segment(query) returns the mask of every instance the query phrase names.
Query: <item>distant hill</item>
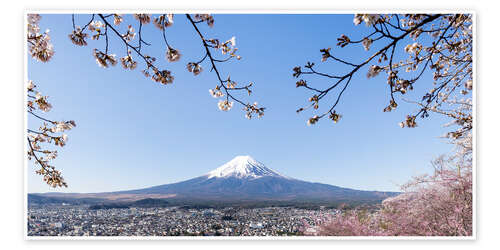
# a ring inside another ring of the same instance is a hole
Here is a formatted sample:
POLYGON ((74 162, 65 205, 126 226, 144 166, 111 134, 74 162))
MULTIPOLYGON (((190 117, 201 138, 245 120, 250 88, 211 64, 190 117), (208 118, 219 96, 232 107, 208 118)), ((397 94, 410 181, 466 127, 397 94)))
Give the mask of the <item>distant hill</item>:
POLYGON ((46 193, 48 194, 28 194, 28 204, 62 204, 62 203, 75 205, 82 204, 90 204, 102 202, 106 202, 107 200, 106 199, 96 198, 78 198, 69 196, 65 197, 55 197, 50 195, 50 193, 46 193))

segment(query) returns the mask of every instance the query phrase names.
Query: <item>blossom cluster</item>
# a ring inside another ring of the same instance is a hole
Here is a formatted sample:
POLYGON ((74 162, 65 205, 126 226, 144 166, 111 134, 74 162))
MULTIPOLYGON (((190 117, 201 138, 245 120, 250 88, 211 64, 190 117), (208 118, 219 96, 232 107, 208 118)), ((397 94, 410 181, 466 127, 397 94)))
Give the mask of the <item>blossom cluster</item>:
POLYGON ((54 49, 52 44, 50 40, 49 32, 48 28, 44 33, 40 33, 39 20, 40 22, 41 16, 38 14, 27 14, 27 34, 28 50, 31 56, 38 61, 42 62, 46 62, 50 60, 54 54, 54 49))
POLYGON ((240 60, 242 56, 236 55, 238 48, 234 47, 236 46, 236 41, 234 35, 232 38, 224 42, 222 42, 218 39, 207 39, 206 41, 210 46, 211 47, 220 50, 223 55, 229 55, 231 59, 232 58, 234 57, 235 58, 239 60, 240 60))
POLYGON ((353 22, 356 25, 358 25, 362 23, 363 22, 365 22, 366 26, 370 26, 376 24, 380 19, 380 15, 378 14, 355 14, 355 16, 353 22))
POLYGON ((471 236, 473 229, 473 198, 472 185, 473 181, 472 168, 472 134, 468 133, 454 142, 457 147, 456 155, 449 157, 441 156, 433 162, 435 170, 432 175, 424 175, 416 177, 402 187, 404 192, 396 196, 385 199, 377 210, 373 211, 358 209, 348 210, 327 220, 318 227, 313 235, 338 236, 471 236))
MULTIPOLYGON (((115 66, 119 60, 123 68, 131 70, 136 69, 139 65, 138 60, 144 60, 145 65, 142 71, 145 76, 156 82, 166 85, 175 82, 173 72, 167 69, 162 69, 157 66, 158 62, 155 57, 145 54, 144 50, 151 44, 145 41, 143 32, 150 23, 160 30, 165 44, 165 59, 169 62, 179 62, 182 58, 182 53, 171 45, 167 31, 174 23, 174 14, 168 14, 154 15, 150 14, 138 13, 132 15, 138 24, 128 23, 124 25, 124 17, 120 14, 93 14, 88 22, 81 27, 76 25, 73 17, 73 31, 68 36, 75 45, 82 46, 88 45, 87 40, 90 36, 93 40, 104 39, 105 47, 101 49, 94 48, 93 53, 95 60, 100 67, 107 68, 115 66), (109 45, 112 36, 117 36, 126 49, 126 55, 121 57, 110 52, 109 45)), ((237 99, 228 91, 246 91, 250 96, 252 84, 239 87, 236 82, 229 79, 223 81, 216 64, 222 63, 234 58, 238 60, 242 57, 237 55, 236 40, 234 36, 224 42, 216 38, 207 39, 198 28, 199 23, 205 23, 212 28, 214 24, 214 17, 209 14, 185 14, 193 26, 195 31, 199 35, 206 52, 202 59, 198 61, 191 61, 186 64, 186 69, 194 75, 199 75, 203 70, 202 62, 209 60, 211 71, 215 71, 220 82, 215 89, 210 90, 211 95, 217 98, 226 96, 226 102, 222 101, 218 103, 219 109, 226 111, 230 110, 234 102, 240 103, 245 109, 247 118, 255 114, 260 118, 263 114, 263 108, 258 108, 237 99), (220 55, 216 55, 212 51, 219 51, 220 55)))
MULTIPOLYGON (((58 156, 58 152, 54 147, 61 147, 65 146, 68 140, 68 136, 65 132, 75 127, 76 123, 72 120, 68 121, 53 121, 42 116, 38 111, 45 113, 49 112, 52 108, 52 104, 48 102, 48 97, 39 92, 34 82, 30 80, 26 83, 27 93, 27 111, 30 117, 41 122, 40 126, 37 130, 28 128, 27 133, 27 142, 28 146, 27 155, 28 160, 34 160, 34 165, 40 167, 35 172, 43 177, 43 181, 52 187, 67 187, 67 184, 61 174, 62 173, 49 163, 58 156)), ((47 62, 53 57, 54 53, 53 46, 50 41, 49 30, 47 30, 43 33, 40 33, 39 23, 41 16, 37 14, 27 14, 27 36, 28 50, 31 56, 36 60, 42 62, 47 62)), ((85 39, 88 35, 84 33, 78 28, 69 36, 74 44, 82 46, 86 45, 85 39)), ((29 125, 34 124, 31 121, 29 125)))
POLYGON ((172 14, 165 14, 154 18, 153 22, 156 27, 162 30, 173 25, 174 21, 174 15, 172 14))
MULTIPOLYGON (((451 110, 434 107, 434 112, 442 114, 452 118, 451 122, 445 125, 446 127, 455 126, 455 130, 448 133, 443 137, 456 147, 451 154, 440 156, 432 162, 434 173, 417 176, 407 183, 401 186, 403 193, 386 199, 374 210, 368 210, 361 208, 346 210, 342 213, 334 216, 323 222, 315 230, 307 230, 308 226, 303 230, 307 233, 312 231, 314 235, 343 236, 471 236, 473 232, 473 144, 472 131, 473 121, 472 113, 473 107, 471 98, 455 98, 446 100, 451 110)), ((408 116, 401 126, 416 126, 415 116, 408 116)))
POLYGON ((208 14, 195 14, 194 16, 194 20, 198 22, 206 22, 209 27, 213 27, 214 23, 214 19, 212 15, 208 14))
POLYGON ((137 61, 134 61, 131 55, 130 51, 129 51, 127 56, 123 57, 120 58, 120 60, 124 69, 128 69, 132 70, 136 68, 137 66, 137 61))
POLYGON ((42 121, 42 123, 38 130, 34 130, 28 129, 27 135, 28 145, 28 160, 35 160, 35 164, 41 167, 35 172, 38 174, 43 176, 43 180, 49 185, 53 187, 62 187, 67 185, 62 176, 60 171, 56 170, 55 167, 50 164, 50 161, 56 158, 58 154, 57 150, 51 149, 50 145, 62 147, 65 146, 68 140, 68 135, 63 133, 77 126, 73 120, 67 121, 53 121, 42 117, 38 114, 34 113, 38 110, 45 112, 49 112, 52 106, 47 100, 48 97, 43 95, 36 90, 36 86, 33 81, 29 80, 27 84, 27 91, 28 95, 27 108, 28 112, 34 117, 42 121))
POLYGON ((95 58, 97 63, 100 67, 107 68, 111 65, 111 66, 115 66, 117 64, 116 55, 114 54, 107 54, 98 50, 99 49, 94 49, 93 54, 95 58))
POLYGON ((402 127, 417 127, 417 118, 424 118, 429 117, 429 112, 435 112, 447 115, 443 110, 453 110, 453 104, 446 100, 460 96, 468 96, 472 92, 472 15, 468 14, 355 14, 352 22, 356 25, 364 23, 373 31, 355 40, 343 34, 337 39, 337 46, 342 48, 348 45, 360 44, 367 51, 374 47, 375 42, 379 44, 379 49, 369 54, 365 59, 354 62, 340 58, 329 48, 320 49, 321 61, 336 63, 348 69, 345 73, 334 73, 320 72, 314 68, 314 63, 308 61, 304 68, 298 66, 293 68, 293 77, 308 76, 326 77, 335 81, 329 86, 316 89, 311 80, 300 79, 296 82, 296 86, 314 93, 313 97, 309 106, 302 107, 297 110, 299 112, 311 107, 318 109, 320 101, 330 93, 336 93, 337 97, 327 112, 313 116, 308 120, 308 124, 314 124, 335 109, 345 89, 349 86, 354 75, 367 67, 366 78, 375 78, 382 73, 386 73, 388 89, 389 104, 382 109, 385 113, 397 108, 396 98, 400 95, 404 95, 414 90, 415 83, 427 74, 431 75, 434 81, 426 94, 423 95, 421 101, 402 100, 416 104, 420 107, 416 113, 407 115, 404 121, 398 124, 402 127), (426 33, 429 37, 423 37, 426 33))
POLYGON ((231 109, 233 105, 233 104, 232 100, 231 102, 227 100, 220 100, 218 103, 218 108, 223 111, 227 111, 231 109))
POLYGON ((200 63, 189 62, 186 67, 187 67, 187 70, 195 75, 195 76, 201 73, 203 70, 202 65, 201 67, 200 63))
POLYGON ((256 116, 257 115, 258 118, 261 118, 264 114, 265 107, 258 107, 258 103, 256 102, 254 102, 254 103, 250 105, 250 104, 245 105, 244 110, 246 113, 245 117, 248 119, 251 119, 255 113, 256 116))
POLYGON ((169 62, 175 62, 179 60, 181 56, 180 52, 177 50, 171 47, 169 47, 167 48, 166 57, 169 62))

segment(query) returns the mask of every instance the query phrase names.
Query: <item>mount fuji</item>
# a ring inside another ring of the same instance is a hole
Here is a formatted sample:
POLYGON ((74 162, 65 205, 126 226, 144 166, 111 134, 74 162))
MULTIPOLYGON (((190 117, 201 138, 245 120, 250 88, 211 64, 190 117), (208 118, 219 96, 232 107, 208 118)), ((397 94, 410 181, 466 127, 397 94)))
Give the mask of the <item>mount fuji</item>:
POLYGON ((252 202, 256 201, 275 202, 358 202, 379 202, 388 197, 398 194, 394 192, 362 191, 325 184, 309 182, 289 177, 267 167, 249 156, 237 156, 232 160, 213 170, 201 176, 184 181, 140 189, 115 192, 97 193, 57 193, 29 194, 34 198, 40 199, 53 198, 64 198, 69 199, 126 202, 137 201, 144 199, 161 199, 172 202, 195 202, 199 201, 222 202, 252 202))
POLYGON ((225 201, 232 200, 309 200, 344 200, 373 201, 382 200, 397 193, 391 192, 363 191, 324 184, 309 182, 296 179, 289 177, 267 167, 262 163, 257 161, 250 156, 237 156, 230 161, 204 175, 184 181, 176 183, 150 187, 150 188, 117 192, 120 194, 138 194, 172 195, 177 198, 190 199, 215 200, 221 200, 225 201))

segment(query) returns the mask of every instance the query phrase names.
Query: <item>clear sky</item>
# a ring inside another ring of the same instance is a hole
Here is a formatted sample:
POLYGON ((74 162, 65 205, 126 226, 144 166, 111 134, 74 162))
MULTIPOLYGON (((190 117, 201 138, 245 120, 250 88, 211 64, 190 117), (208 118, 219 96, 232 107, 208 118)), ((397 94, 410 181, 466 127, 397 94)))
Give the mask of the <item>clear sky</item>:
MULTIPOLYGON (((159 65, 170 69, 176 78, 173 85, 163 86, 144 77, 141 72, 142 64, 134 71, 125 71, 120 65, 107 69, 99 68, 92 55, 92 48, 103 48, 104 41, 89 41, 88 47, 77 47, 67 37, 72 30, 71 15, 43 15, 40 24, 42 30, 49 28, 56 53, 49 63, 40 63, 28 57, 28 77, 36 83, 42 94, 49 95, 54 108, 44 116, 57 120, 76 120, 77 127, 68 132, 69 141, 53 164, 61 170, 69 187, 55 190, 49 187, 35 174, 32 163, 28 164, 28 192, 62 191, 67 192, 98 192, 124 190, 177 182, 202 175, 239 155, 249 155, 280 173, 299 179, 358 189, 395 191, 412 176, 431 171, 430 160, 452 149, 440 136, 447 130, 441 126, 447 121, 431 113, 431 119, 419 120, 419 128, 402 130, 398 125, 409 111, 416 111, 416 106, 400 101, 398 109, 390 113, 381 112, 389 101, 385 76, 367 80, 365 67, 352 81, 337 109, 343 116, 337 125, 326 119, 313 126, 307 126, 306 120, 314 114, 309 111, 298 114, 294 111, 306 103, 312 93, 295 87, 296 79, 292 77, 292 68, 310 61, 320 65, 321 70, 332 72, 342 69, 331 63, 321 63, 320 49, 331 47, 334 53, 340 57, 356 62, 370 54, 361 45, 343 49, 336 48, 336 39, 343 33, 355 39, 368 31, 364 25, 354 26, 351 15, 215 15, 215 26, 210 29, 204 24, 199 25, 208 37, 215 37, 224 41, 234 36, 243 60, 219 65, 223 76, 231 75, 231 79, 242 85, 254 81, 254 94, 244 100, 255 101, 267 108, 263 118, 247 120, 240 106, 235 105, 228 113, 217 109, 217 100, 210 96, 208 90, 218 83, 215 74, 204 64, 204 71, 196 77, 186 70, 186 63, 202 58, 204 49, 199 38, 184 15, 175 15, 175 24, 166 31, 169 43, 183 54, 179 62, 168 63, 164 57, 165 47, 160 32, 150 24, 145 27, 144 39, 153 44, 146 50, 158 59, 159 65)), ((427 75, 416 87, 415 93, 405 97, 416 100, 427 89, 431 81, 427 75)), ((124 45, 112 39, 110 49, 119 57, 124 55, 124 45)), ((319 87, 331 84, 327 79, 304 78, 319 87)), ((82 24, 88 20, 89 15, 77 15, 76 22, 82 24)), ((27 127, 38 128, 37 121, 29 118, 27 127)), ((403 45, 395 52, 399 57, 404 55, 403 45)), ((328 109, 328 105, 322 103, 320 110, 328 109)), ((127 17, 125 23, 136 22, 127 17)))

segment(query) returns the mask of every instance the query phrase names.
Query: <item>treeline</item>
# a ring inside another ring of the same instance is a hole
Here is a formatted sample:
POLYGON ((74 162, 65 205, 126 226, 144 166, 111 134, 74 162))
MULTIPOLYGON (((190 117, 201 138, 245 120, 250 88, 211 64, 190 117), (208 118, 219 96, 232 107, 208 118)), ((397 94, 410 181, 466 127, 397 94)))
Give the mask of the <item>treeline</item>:
POLYGON ((120 208, 141 207, 147 208, 154 207, 166 207, 170 205, 169 202, 163 199, 158 199, 148 198, 144 199, 143 199, 132 202, 109 203, 103 203, 92 205, 88 208, 92 210, 101 209, 107 209, 120 208))
POLYGON ((51 204, 55 205, 59 205, 63 203, 74 205, 88 205, 91 210, 100 209, 127 208, 136 207, 178 207, 181 209, 207 209, 212 208, 216 209, 232 207, 236 208, 245 209, 269 207, 290 207, 304 209, 316 210, 322 208, 329 209, 336 208, 345 210, 361 206, 368 208, 380 205, 380 201, 376 200, 361 201, 359 200, 337 200, 333 201, 321 200, 303 200, 303 199, 283 201, 277 200, 229 200, 225 201, 217 200, 205 200, 197 199, 193 200, 183 199, 162 199, 148 198, 135 201, 123 202, 111 201, 103 199, 83 198, 55 198, 29 194, 28 197, 28 204, 33 205, 47 205, 51 204))

